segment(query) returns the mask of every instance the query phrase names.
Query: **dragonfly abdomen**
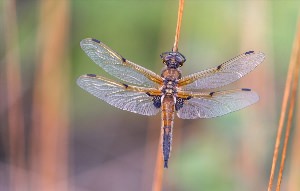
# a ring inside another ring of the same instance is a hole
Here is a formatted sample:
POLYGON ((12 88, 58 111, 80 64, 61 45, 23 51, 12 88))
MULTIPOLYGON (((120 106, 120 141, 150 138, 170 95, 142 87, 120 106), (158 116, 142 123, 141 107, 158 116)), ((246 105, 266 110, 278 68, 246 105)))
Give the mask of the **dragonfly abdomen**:
POLYGON ((167 168, 168 168, 168 161, 170 157, 171 148, 172 142, 172 135, 173 123, 174 119, 175 105, 173 96, 165 96, 162 101, 162 109, 161 107, 162 113, 161 111, 162 119, 161 136, 162 140, 162 149, 164 161, 164 167, 167 168))

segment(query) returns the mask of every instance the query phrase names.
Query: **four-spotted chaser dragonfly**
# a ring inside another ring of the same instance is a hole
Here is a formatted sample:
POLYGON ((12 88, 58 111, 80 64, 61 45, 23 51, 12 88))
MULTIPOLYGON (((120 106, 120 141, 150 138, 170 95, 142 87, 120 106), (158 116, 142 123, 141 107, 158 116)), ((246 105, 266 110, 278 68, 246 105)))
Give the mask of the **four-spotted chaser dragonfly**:
POLYGON ((135 113, 149 116, 155 115, 161 110, 161 136, 164 167, 167 168, 171 150, 173 121, 176 112, 178 117, 184 119, 209 118, 221 116, 248 106, 258 101, 259 99, 258 95, 250 89, 246 88, 222 91, 206 91, 209 89, 217 88, 232 83, 245 75, 251 71, 264 60, 265 55, 260 52, 248 51, 216 67, 198 72, 187 76, 182 77, 179 67, 182 67, 186 59, 180 52, 168 52, 162 53, 161 57, 162 61, 165 66, 162 71, 160 76, 153 72, 126 59, 101 42, 95 39, 88 38, 81 41, 80 46, 88 56, 98 65, 111 75, 118 78, 124 82, 119 83, 94 74, 88 74, 80 76, 77 81, 78 85, 85 90, 93 95, 115 107, 135 113))

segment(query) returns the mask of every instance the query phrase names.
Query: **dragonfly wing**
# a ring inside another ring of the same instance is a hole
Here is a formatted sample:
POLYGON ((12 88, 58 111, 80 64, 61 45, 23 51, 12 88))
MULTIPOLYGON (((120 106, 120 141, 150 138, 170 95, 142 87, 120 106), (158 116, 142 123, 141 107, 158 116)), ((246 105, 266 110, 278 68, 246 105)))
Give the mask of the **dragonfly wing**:
POLYGON ((179 88, 181 86, 182 90, 210 89, 220 87, 231 83, 237 80, 245 75, 251 71, 256 67, 263 61, 265 57, 264 53, 260 52, 249 51, 236 57, 216 67, 206 70, 201 71, 187 76, 180 79, 178 83, 179 88))
POLYGON ((105 78, 92 74, 89 74, 81 76, 77 79, 77 84, 82 88, 88 92, 111 105, 123 110, 126 110, 131 112, 149 116, 157 114, 159 112, 159 108, 155 107, 153 103, 153 97, 149 96, 149 92, 156 92, 160 90, 152 88, 144 88, 140 87, 132 86, 125 84, 113 82, 105 78))
POLYGON ((178 117, 184 119, 208 118, 218 117, 229 113, 235 111, 239 110, 253 104, 259 100, 259 96, 254 92, 249 89, 239 89, 235 90, 221 91, 206 93, 190 94, 188 99, 185 100, 181 109, 177 113, 178 117))
POLYGON ((163 82, 162 78, 158 75, 153 72, 134 63, 124 58, 120 55, 112 50, 107 46, 103 43, 95 39, 88 38, 83 40, 82 40, 80 44, 85 53, 98 65, 104 69, 108 73, 122 80, 133 84, 146 86, 149 87, 156 87, 157 83, 162 84, 163 82))

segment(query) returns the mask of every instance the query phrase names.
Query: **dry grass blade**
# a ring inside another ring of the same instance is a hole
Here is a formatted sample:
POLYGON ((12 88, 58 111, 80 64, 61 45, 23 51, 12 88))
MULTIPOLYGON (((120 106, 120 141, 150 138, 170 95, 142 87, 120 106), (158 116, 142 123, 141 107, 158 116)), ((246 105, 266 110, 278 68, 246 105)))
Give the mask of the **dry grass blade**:
MULTIPOLYGON (((300 138, 299 140, 300 134, 300 101, 298 101, 296 109, 296 121, 294 133, 293 143, 292 144, 291 159, 290 166, 293 167, 289 169, 288 178, 287 190, 291 191, 296 190, 300 190, 300 184, 299 180, 300 174, 299 168, 300 170, 300 152, 298 151, 300 147, 300 138)), ((300 95, 298 92, 297 98, 298 96, 297 100, 300 100, 300 95)))
POLYGON ((295 40, 295 44, 291 60, 291 62, 294 62, 293 76, 292 81, 292 86, 290 103, 288 116, 287 123, 286 132, 284 142, 280 167, 277 183, 276 191, 280 191, 280 189, 282 178, 285 162, 287 147, 289 139, 290 132, 293 119, 294 109, 296 101, 298 84, 299 80, 300 62, 300 48, 299 50, 300 44, 300 24, 299 22, 297 32, 295 40))
POLYGON ((178 16, 177 21, 176 32, 175 36, 175 40, 174 45, 172 50, 173 52, 177 52, 178 50, 178 46, 180 34, 181 24, 183 12, 184 4, 184 0, 179 0, 178 16))
MULTIPOLYGON (((297 59, 299 56, 299 46, 300 34, 299 36, 300 31, 298 27, 296 36, 293 47, 293 51, 292 53, 286 81, 284 94, 283 99, 282 106, 279 123, 274 152, 271 170, 269 183, 268 187, 268 191, 271 191, 273 183, 276 165, 277 162, 280 145, 284 123, 286 116, 287 107, 289 98, 291 93, 291 86, 293 82, 293 75, 295 81, 295 72, 296 72, 295 68, 297 63, 297 59)), ((284 157, 282 160, 283 166, 282 164, 281 178, 284 164, 284 157)), ((289 133, 287 128, 286 141, 284 142, 287 142, 288 137, 289 133)), ((294 114, 290 111, 289 118, 293 117, 291 116, 294 114)), ((279 184, 280 187, 280 180, 281 182, 280 174, 278 178, 279 184)), ((277 187, 278 189, 278 185, 277 183, 277 187)), ((282 156, 285 157, 285 155, 282 156)), ((299 23, 298 26, 299 28, 299 23)))
POLYGON ((21 80, 21 76, 19 60, 18 37, 17 19, 16 10, 16 4, 15 0, 8 0, 4 1, 5 4, 3 13, 5 28, 5 34, 6 56, 5 54, 6 62, 7 90, 8 117, 9 147, 10 177, 10 186, 11 190, 27 190, 27 183, 25 171, 25 151, 24 147, 25 143, 24 132, 24 120, 22 102, 22 94, 21 89, 22 85, 21 80))

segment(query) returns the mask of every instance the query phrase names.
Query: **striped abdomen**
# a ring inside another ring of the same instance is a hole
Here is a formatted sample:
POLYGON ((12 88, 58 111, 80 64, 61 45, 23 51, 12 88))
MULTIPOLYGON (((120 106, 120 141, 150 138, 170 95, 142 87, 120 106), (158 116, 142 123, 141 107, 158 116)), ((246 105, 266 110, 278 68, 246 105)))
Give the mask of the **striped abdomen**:
POLYGON ((162 108, 161 106, 162 113, 161 111, 162 119, 162 125, 161 129, 162 143, 162 148, 164 160, 164 167, 167 168, 168 168, 168 161, 170 156, 172 140, 172 132, 174 117, 175 109, 175 105, 174 101, 173 96, 169 96, 167 95, 163 98, 162 103, 162 108))

